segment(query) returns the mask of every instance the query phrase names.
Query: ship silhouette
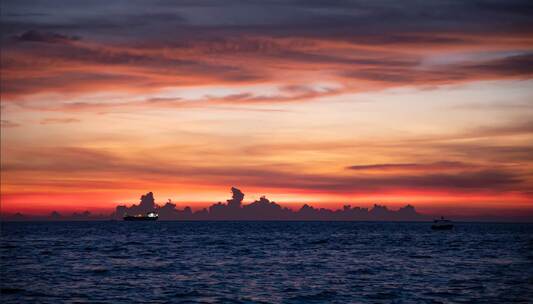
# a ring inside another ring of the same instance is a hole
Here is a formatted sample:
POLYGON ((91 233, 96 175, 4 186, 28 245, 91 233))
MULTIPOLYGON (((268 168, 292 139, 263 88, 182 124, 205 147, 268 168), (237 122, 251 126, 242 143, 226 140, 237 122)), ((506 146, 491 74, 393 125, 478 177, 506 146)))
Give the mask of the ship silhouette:
POLYGON ((150 212, 145 214, 141 214, 131 215, 125 214, 123 218, 126 221, 154 221, 158 219, 158 214, 154 212, 150 212))
POLYGON ((436 230, 449 230, 453 229, 454 226, 451 220, 446 219, 443 217, 442 217, 439 219, 434 220, 433 224, 431 227, 431 229, 436 230))

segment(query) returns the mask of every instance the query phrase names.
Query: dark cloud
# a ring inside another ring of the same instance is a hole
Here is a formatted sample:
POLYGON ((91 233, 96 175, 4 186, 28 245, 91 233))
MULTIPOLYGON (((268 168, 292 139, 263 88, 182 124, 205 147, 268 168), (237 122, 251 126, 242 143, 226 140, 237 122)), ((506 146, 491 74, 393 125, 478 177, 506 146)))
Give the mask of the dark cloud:
POLYGON ((462 44, 470 39, 466 37, 445 37, 431 33, 507 34, 505 33, 533 32, 533 22, 530 17, 531 3, 519 0, 503 1, 440 1, 422 2, 413 0, 396 3, 388 1, 329 1, 325 2, 301 1, 245 1, 233 0, 222 3, 210 1, 197 1, 193 3, 160 1, 148 3, 133 1, 115 5, 99 1, 82 3, 63 0, 52 3, 36 1, 27 2, 13 1, 4 4, 2 25, 10 31, 18 31, 38 28, 43 31, 76 31, 81 34, 108 41, 113 38, 121 40, 154 41, 169 43, 201 39, 212 40, 217 37, 255 36, 324 38, 366 44, 462 44))
POLYGON ((438 170, 461 169, 469 169, 479 167, 474 165, 461 162, 447 161, 440 161, 442 162, 424 163, 426 164, 414 163, 395 163, 383 164, 361 165, 356 165, 345 168, 349 170, 362 171, 370 170, 387 171, 403 170, 430 171, 438 170))
POLYGON ((309 191, 342 192, 348 192, 355 193, 359 192, 401 190, 405 191, 412 190, 425 190, 468 191, 506 191, 514 189, 519 189, 524 180, 519 176, 505 171, 497 170, 482 170, 482 171, 447 174, 398 175, 392 176, 364 176, 342 177, 334 177, 307 175, 290 175, 285 176, 272 174, 269 178, 265 178, 258 186, 265 186, 290 189, 304 189, 309 191))
POLYGON ((460 68, 471 71, 475 71, 479 73, 492 73, 500 75, 533 75, 533 53, 527 53, 527 54, 505 57, 505 58, 479 63, 474 63, 466 64, 460 68))
POLYGON ((68 43, 72 41, 76 41, 80 39, 80 37, 74 36, 69 36, 51 32, 43 32, 35 30, 29 30, 19 35, 14 37, 17 41, 26 42, 31 42, 54 43, 68 43))
POLYGON ((510 56, 497 59, 473 62, 464 62, 457 64, 453 64, 437 66, 429 66, 423 69, 414 64, 405 66, 390 64, 386 65, 390 61, 384 60, 384 66, 357 67, 341 69, 339 73, 341 77, 372 81, 385 84, 389 86, 417 84, 425 85, 430 84, 441 84, 472 80, 497 79, 511 77, 526 79, 530 78, 533 73, 533 55, 529 54, 510 56))
MULTIPOLYGON (((531 12, 531 4, 526 1, 407 1, 400 4, 387 1, 355 1, 311 2, 293 1, 243 2, 235 0, 223 3, 207 1, 181 3, 160 1, 149 4, 135 1, 114 5, 99 1, 76 3, 68 1, 40 2, 13 1, 5 4, 2 25, 7 29, 2 35, 17 39, 3 39, 2 70, 6 76, 3 89, 9 97, 45 92, 86 92, 88 80, 69 76, 73 74, 99 74, 111 88, 116 76, 115 87, 130 89, 142 87, 158 88, 227 83, 243 84, 280 81, 288 72, 303 73, 343 84, 346 89, 334 93, 351 92, 409 85, 435 85, 477 80, 508 78, 530 78, 532 67, 531 42, 533 22, 525 12, 531 12), (501 52, 522 50, 525 54, 484 61, 479 60, 421 68, 421 61, 428 50, 458 50, 477 53, 481 48, 501 52), (143 80, 122 83, 122 77, 111 75, 128 74, 143 80), (359 88, 353 88, 358 81, 366 82, 359 88), (78 35, 85 39, 76 42, 78 35)), ((269 102, 275 100, 266 96, 241 95, 218 102, 269 102)), ((303 96, 276 99, 285 102, 297 101, 307 97, 303 96)))
MULTIPOLYGON (((161 39, 182 30, 195 32, 209 30, 224 31, 231 35, 240 34, 268 34, 272 36, 328 37, 332 39, 349 39, 353 41, 366 38, 384 37, 381 41, 377 39, 374 43, 390 43, 396 40, 421 42, 418 38, 410 39, 407 35, 416 32, 451 32, 472 33, 532 31, 533 23, 530 18, 531 4, 527 1, 433 1, 429 2, 411 1, 404 1, 400 4, 387 1, 331 1, 319 3, 304 1, 243 1, 233 0, 222 3, 210 1, 196 1, 192 3, 159 1, 154 3, 124 2, 120 5, 110 5, 106 2, 94 1, 83 3, 76 3, 69 1, 58 1, 53 4, 46 2, 24 2, 14 1, 4 4, 6 20, 2 22, 11 24, 20 23, 16 27, 39 26, 45 30, 71 29, 100 35, 105 38, 108 34, 99 30, 98 26, 105 25, 106 30, 121 36, 130 36, 137 35, 161 39)), ((426 35, 427 43, 443 43, 439 39, 426 35)))

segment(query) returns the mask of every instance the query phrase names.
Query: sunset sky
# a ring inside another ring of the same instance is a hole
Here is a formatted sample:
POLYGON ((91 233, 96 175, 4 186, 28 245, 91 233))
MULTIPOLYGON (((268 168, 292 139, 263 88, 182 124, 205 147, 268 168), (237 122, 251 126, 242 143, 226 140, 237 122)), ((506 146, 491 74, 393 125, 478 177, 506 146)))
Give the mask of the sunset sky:
POLYGON ((67 1, 2 1, 1 108, 1 213, 47 214, 52 210, 110 212, 118 204, 137 203, 140 195, 152 190, 159 204, 170 198, 180 207, 189 205, 196 209, 229 198, 231 185, 242 189, 247 203, 264 195, 283 205, 295 208, 306 202, 318 207, 337 208, 347 203, 365 207, 378 203, 394 208, 410 203, 423 213, 468 214, 533 214, 533 3, 527 1, 67 1))

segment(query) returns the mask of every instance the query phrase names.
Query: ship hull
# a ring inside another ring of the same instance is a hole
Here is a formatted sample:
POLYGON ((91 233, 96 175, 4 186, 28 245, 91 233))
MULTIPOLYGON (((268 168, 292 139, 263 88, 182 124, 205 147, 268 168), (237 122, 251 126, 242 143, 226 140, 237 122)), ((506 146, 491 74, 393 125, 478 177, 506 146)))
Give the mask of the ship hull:
POLYGON ((144 217, 134 216, 127 216, 122 219, 125 221, 155 221, 159 218, 157 217, 148 217, 142 216, 144 217))
POLYGON ((453 225, 449 224, 451 225, 433 225, 432 224, 431 229, 436 230, 449 230, 453 229, 453 225))

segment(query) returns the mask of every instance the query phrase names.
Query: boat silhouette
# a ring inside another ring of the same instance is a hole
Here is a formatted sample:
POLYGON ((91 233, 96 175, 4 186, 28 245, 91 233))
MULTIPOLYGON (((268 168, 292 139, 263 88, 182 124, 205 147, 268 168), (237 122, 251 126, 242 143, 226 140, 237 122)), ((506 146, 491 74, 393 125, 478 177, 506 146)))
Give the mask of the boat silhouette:
POLYGON ((439 219, 434 220, 433 224, 431 227, 431 229, 436 230, 451 230, 454 226, 451 220, 445 219, 443 218, 445 217, 442 217, 439 219))
POLYGON ((154 221, 158 219, 158 214, 154 212, 150 212, 143 215, 143 214, 130 215, 126 214, 125 214, 123 218, 126 221, 154 221))

